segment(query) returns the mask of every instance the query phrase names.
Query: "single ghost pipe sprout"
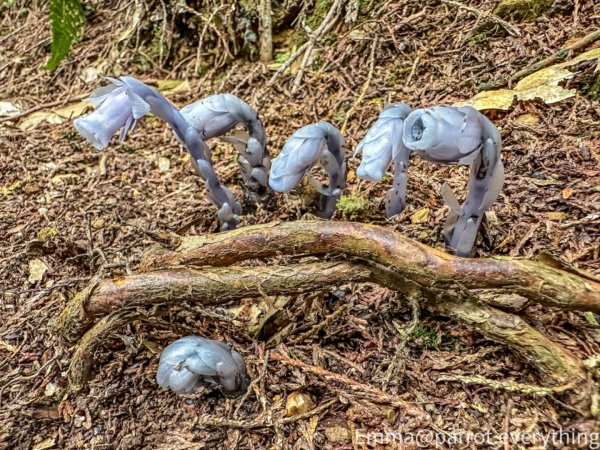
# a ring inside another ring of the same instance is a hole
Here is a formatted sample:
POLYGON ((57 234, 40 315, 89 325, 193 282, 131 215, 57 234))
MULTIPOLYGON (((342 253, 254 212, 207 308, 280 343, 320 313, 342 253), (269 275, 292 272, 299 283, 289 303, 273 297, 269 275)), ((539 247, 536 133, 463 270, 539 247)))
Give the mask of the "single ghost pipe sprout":
POLYGON ((405 206, 407 174, 410 152, 404 144, 402 138, 404 121, 411 111, 410 107, 402 103, 386 106, 376 121, 356 148, 355 155, 362 152, 362 160, 357 170, 357 176, 370 181, 380 181, 393 159, 395 164, 393 185, 387 195, 386 202, 387 217, 391 217, 401 212, 405 206))
POLYGON ((461 206, 448 185, 443 185, 442 196, 451 209, 444 231, 451 247, 461 256, 469 256, 474 245, 477 233, 485 212, 498 197, 504 182, 504 169, 500 158, 501 146, 501 137, 498 130, 491 121, 472 107, 450 107, 438 106, 432 108, 415 110, 406 119, 404 123, 403 141, 407 149, 430 161, 445 164, 471 164, 467 198, 461 206))
POLYGON ((219 180, 210 161, 208 147, 194 127, 190 125, 178 110, 157 90, 134 78, 125 76, 118 79, 107 78, 112 84, 99 89, 90 97, 90 101, 100 106, 90 115, 74 120, 74 126, 95 148, 101 150, 107 147, 112 134, 121 129, 120 138, 123 141, 138 119, 150 111, 171 125, 176 135, 190 152, 195 169, 206 183, 206 189, 209 199, 219 207, 218 215, 222 230, 235 228, 238 216, 241 212, 241 207, 232 194, 219 180))
POLYGON ((156 376, 158 384, 164 388, 169 388, 179 394, 188 394, 194 392, 198 387, 211 385, 218 386, 224 395, 232 397, 239 396, 246 392, 249 382, 245 363, 241 355, 225 343, 196 336, 186 336, 170 344, 162 351, 156 376))
POLYGON ((280 192, 289 192, 298 185, 306 174, 314 165, 319 164, 329 176, 329 183, 327 187, 323 187, 320 182, 309 176, 308 181, 321 195, 319 203, 319 214, 329 219, 335 212, 337 202, 345 186, 346 177, 345 156, 343 147, 344 141, 343 137, 337 128, 326 122, 321 121, 304 127, 298 130, 290 137, 277 157, 273 160, 269 182, 271 189, 280 192))
POLYGON ((241 132, 221 139, 232 144, 239 151, 238 161, 245 184, 252 192, 259 192, 261 187, 268 187, 268 175, 270 164, 270 159, 265 147, 265 131, 256 111, 244 101, 231 94, 217 94, 187 105, 180 110, 183 117, 199 132, 202 139, 207 140, 214 137, 221 136, 230 131, 239 124, 245 125, 247 133, 241 132))

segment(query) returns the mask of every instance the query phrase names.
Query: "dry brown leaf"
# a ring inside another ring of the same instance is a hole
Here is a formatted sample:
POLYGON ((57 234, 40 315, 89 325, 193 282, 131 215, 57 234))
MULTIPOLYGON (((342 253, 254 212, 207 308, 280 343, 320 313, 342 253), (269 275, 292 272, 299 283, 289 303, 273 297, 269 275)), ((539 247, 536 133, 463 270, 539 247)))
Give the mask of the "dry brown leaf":
POLYGON ((555 221, 559 221, 564 219, 568 217, 568 214, 564 212, 547 212, 546 215, 547 216, 549 220, 555 221))
POLYGON ((565 188, 562 192, 562 198, 566 200, 567 199, 568 199, 573 195, 574 191, 572 188, 565 188))
POLYGON ((37 282, 41 281, 45 273, 47 272, 48 268, 44 262, 38 259, 31 259, 28 264, 29 266, 29 275, 28 280, 30 284, 34 284, 37 282))

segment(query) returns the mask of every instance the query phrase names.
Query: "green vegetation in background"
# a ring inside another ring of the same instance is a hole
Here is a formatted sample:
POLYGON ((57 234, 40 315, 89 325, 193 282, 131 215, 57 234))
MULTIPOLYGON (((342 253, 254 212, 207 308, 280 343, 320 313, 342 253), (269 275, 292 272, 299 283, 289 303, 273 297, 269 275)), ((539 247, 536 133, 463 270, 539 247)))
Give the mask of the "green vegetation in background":
POLYGON ((80 38, 80 33, 85 21, 85 17, 82 6, 79 0, 51 0, 50 9, 50 18, 52 34, 51 55, 49 62, 42 68, 50 70, 54 70, 69 53, 72 43, 80 38))

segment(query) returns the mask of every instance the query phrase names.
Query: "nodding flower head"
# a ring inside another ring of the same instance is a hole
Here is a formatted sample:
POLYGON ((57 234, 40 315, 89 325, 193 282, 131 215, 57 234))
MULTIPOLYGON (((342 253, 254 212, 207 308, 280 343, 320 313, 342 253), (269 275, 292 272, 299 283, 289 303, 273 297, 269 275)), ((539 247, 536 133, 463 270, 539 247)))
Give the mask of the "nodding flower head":
POLYGON ((226 396, 240 396, 247 390, 249 383, 245 362, 240 354, 225 343, 196 336, 186 336, 170 344, 162 351, 156 376, 158 384, 164 388, 169 388, 179 394, 188 394, 193 392, 201 386, 213 385, 218 386, 226 396))
POLYGON ((446 163, 458 163, 463 164, 471 162, 476 151, 481 149, 484 138, 484 131, 480 113, 472 107, 464 107, 458 108, 443 106, 436 106, 428 109, 418 109, 409 114, 404 123, 403 141, 407 148, 424 158, 433 162, 446 163))
POLYGON ((345 154, 343 149, 344 139, 339 130, 329 123, 322 121, 301 128, 294 133, 286 143, 280 153, 273 161, 269 178, 269 185, 271 189, 280 192, 289 192, 298 185, 307 173, 315 164, 319 164, 327 174, 329 179, 329 185, 324 188, 318 180, 308 175, 308 181, 321 195, 319 209, 319 213, 322 217, 331 218, 336 209, 336 204, 345 186, 346 176, 345 154))
POLYGON ((75 120, 74 125, 79 133, 96 149, 102 150, 108 146, 111 136, 121 129, 120 142, 124 140, 128 132, 134 127, 137 120, 150 111, 150 105, 128 87, 123 81, 112 78, 107 78, 112 83, 95 91, 89 99, 90 102, 99 106, 93 113, 75 120))
POLYGON ((371 181, 381 181, 383 175, 390 165, 394 154, 397 153, 398 147, 403 146, 402 137, 404 121, 411 111, 410 107, 402 103, 386 106, 383 111, 356 148, 355 155, 362 151, 362 160, 356 172, 359 177, 371 181))

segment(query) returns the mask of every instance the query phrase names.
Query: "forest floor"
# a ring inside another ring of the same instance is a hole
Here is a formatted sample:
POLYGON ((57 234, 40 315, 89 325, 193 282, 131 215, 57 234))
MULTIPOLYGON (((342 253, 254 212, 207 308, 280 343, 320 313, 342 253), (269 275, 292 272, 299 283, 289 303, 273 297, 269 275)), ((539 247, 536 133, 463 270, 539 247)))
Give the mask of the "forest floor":
MULTIPOLYGON (((50 38, 46 7, 28 1, 0 7, 0 100, 40 111, 0 123, 0 448, 178 448, 363 448, 356 430, 395 431, 425 439, 424 449, 437 447, 428 438, 464 439, 452 448, 522 448, 507 441, 483 445, 468 441, 469 433, 539 433, 538 439, 562 428, 598 432, 600 425, 558 395, 540 397, 490 386, 440 380, 441 376, 466 375, 544 386, 545 380, 509 350, 444 317, 422 310, 414 323, 414 311, 401 295, 373 285, 346 285, 285 299, 243 300, 242 306, 198 307, 186 305, 160 317, 137 321, 112 336, 95 356, 97 375, 79 395, 68 392, 66 374, 73 347, 50 331, 48 321, 95 276, 117 276, 135 270, 143 253, 153 242, 144 230, 173 232, 188 235, 217 232, 216 209, 207 199, 184 151, 163 123, 153 117, 141 122, 125 143, 98 153, 75 132, 71 122, 50 113, 102 85, 93 75, 133 75, 150 82, 167 79, 188 81, 183 88, 167 95, 178 107, 217 92, 232 92, 256 108, 267 130, 269 151, 275 156, 295 129, 318 120, 327 120, 345 132, 349 174, 346 192, 359 206, 337 212, 334 218, 379 224, 428 245, 445 249, 442 228, 447 211, 439 192, 447 179, 456 192, 464 192, 468 168, 436 165, 414 158, 409 172, 407 210, 386 221, 383 200, 392 179, 379 184, 358 180, 354 172, 360 160, 349 157, 385 104, 402 101, 414 107, 469 101, 482 84, 506 79, 600 27, 600 5, 593 0, 576 0, 574 9, 554 9, 538 19, 513 23, 519 35, 451 2, 391 0, 350 24, 340 20, 318 46, 294 96, 291 92, 295 73, 285 73, 270 88, 267 83, 277 68, 242 59, 228 60, 224 67, 194 77, 196 47, 161 64, 119 39, 135 19, 128 2, 104 2, 90 19, 84 38, 55 72, 39 70, 48 55, 50 38), (204 390, 182 397, 160 389, 154 380, 161 347, 186 334, 200 334, 231 343, 246 359, 251 378, 260 380, 247 399, 225 400, 218 391, 204 390), (363 395, 371 386, 420 405, 430 414, 427 419, 409 418, 401 408, 363 395), (357 387, 268 357, 286 351, 310 366, 355 379, 357 387), (285 417, 291 392, 310 396, 318 415, 285 417), (284 323, 265 340, 255 335, 265 314, 277 314, 283 300, 288 300, 284 323), (386 381, 387 368, 399 350, 402 362, 386 381)), ((531 257, 544 250, 577 267, 600 276, 600 102, 592 82, 570 81, 577 95, 550 105, 540 100, 515 101, 509 110, 486 112, 502 132, 506 184, 476 246, 476 256, 497 255, 531 257)), ((528 306, 519 314, 553 340, 585 360, 600 353, 599 316, 528 306)), ((298 220, 314 214, 311 195, 273 195, 273 201, 243 217, 241 225, 298 220)), ((224 183, 240 195, 241 181, 232 148, 219 144, 213 154, 216 170, 224 183)), ((491 12, 495 1, 473 0, 468 4, 477 11, 491 12)), ((595 69, 594 61, 577 69, 589 75, 595 69)), ((276 39, 276 54, 292 51, 276 39)))

